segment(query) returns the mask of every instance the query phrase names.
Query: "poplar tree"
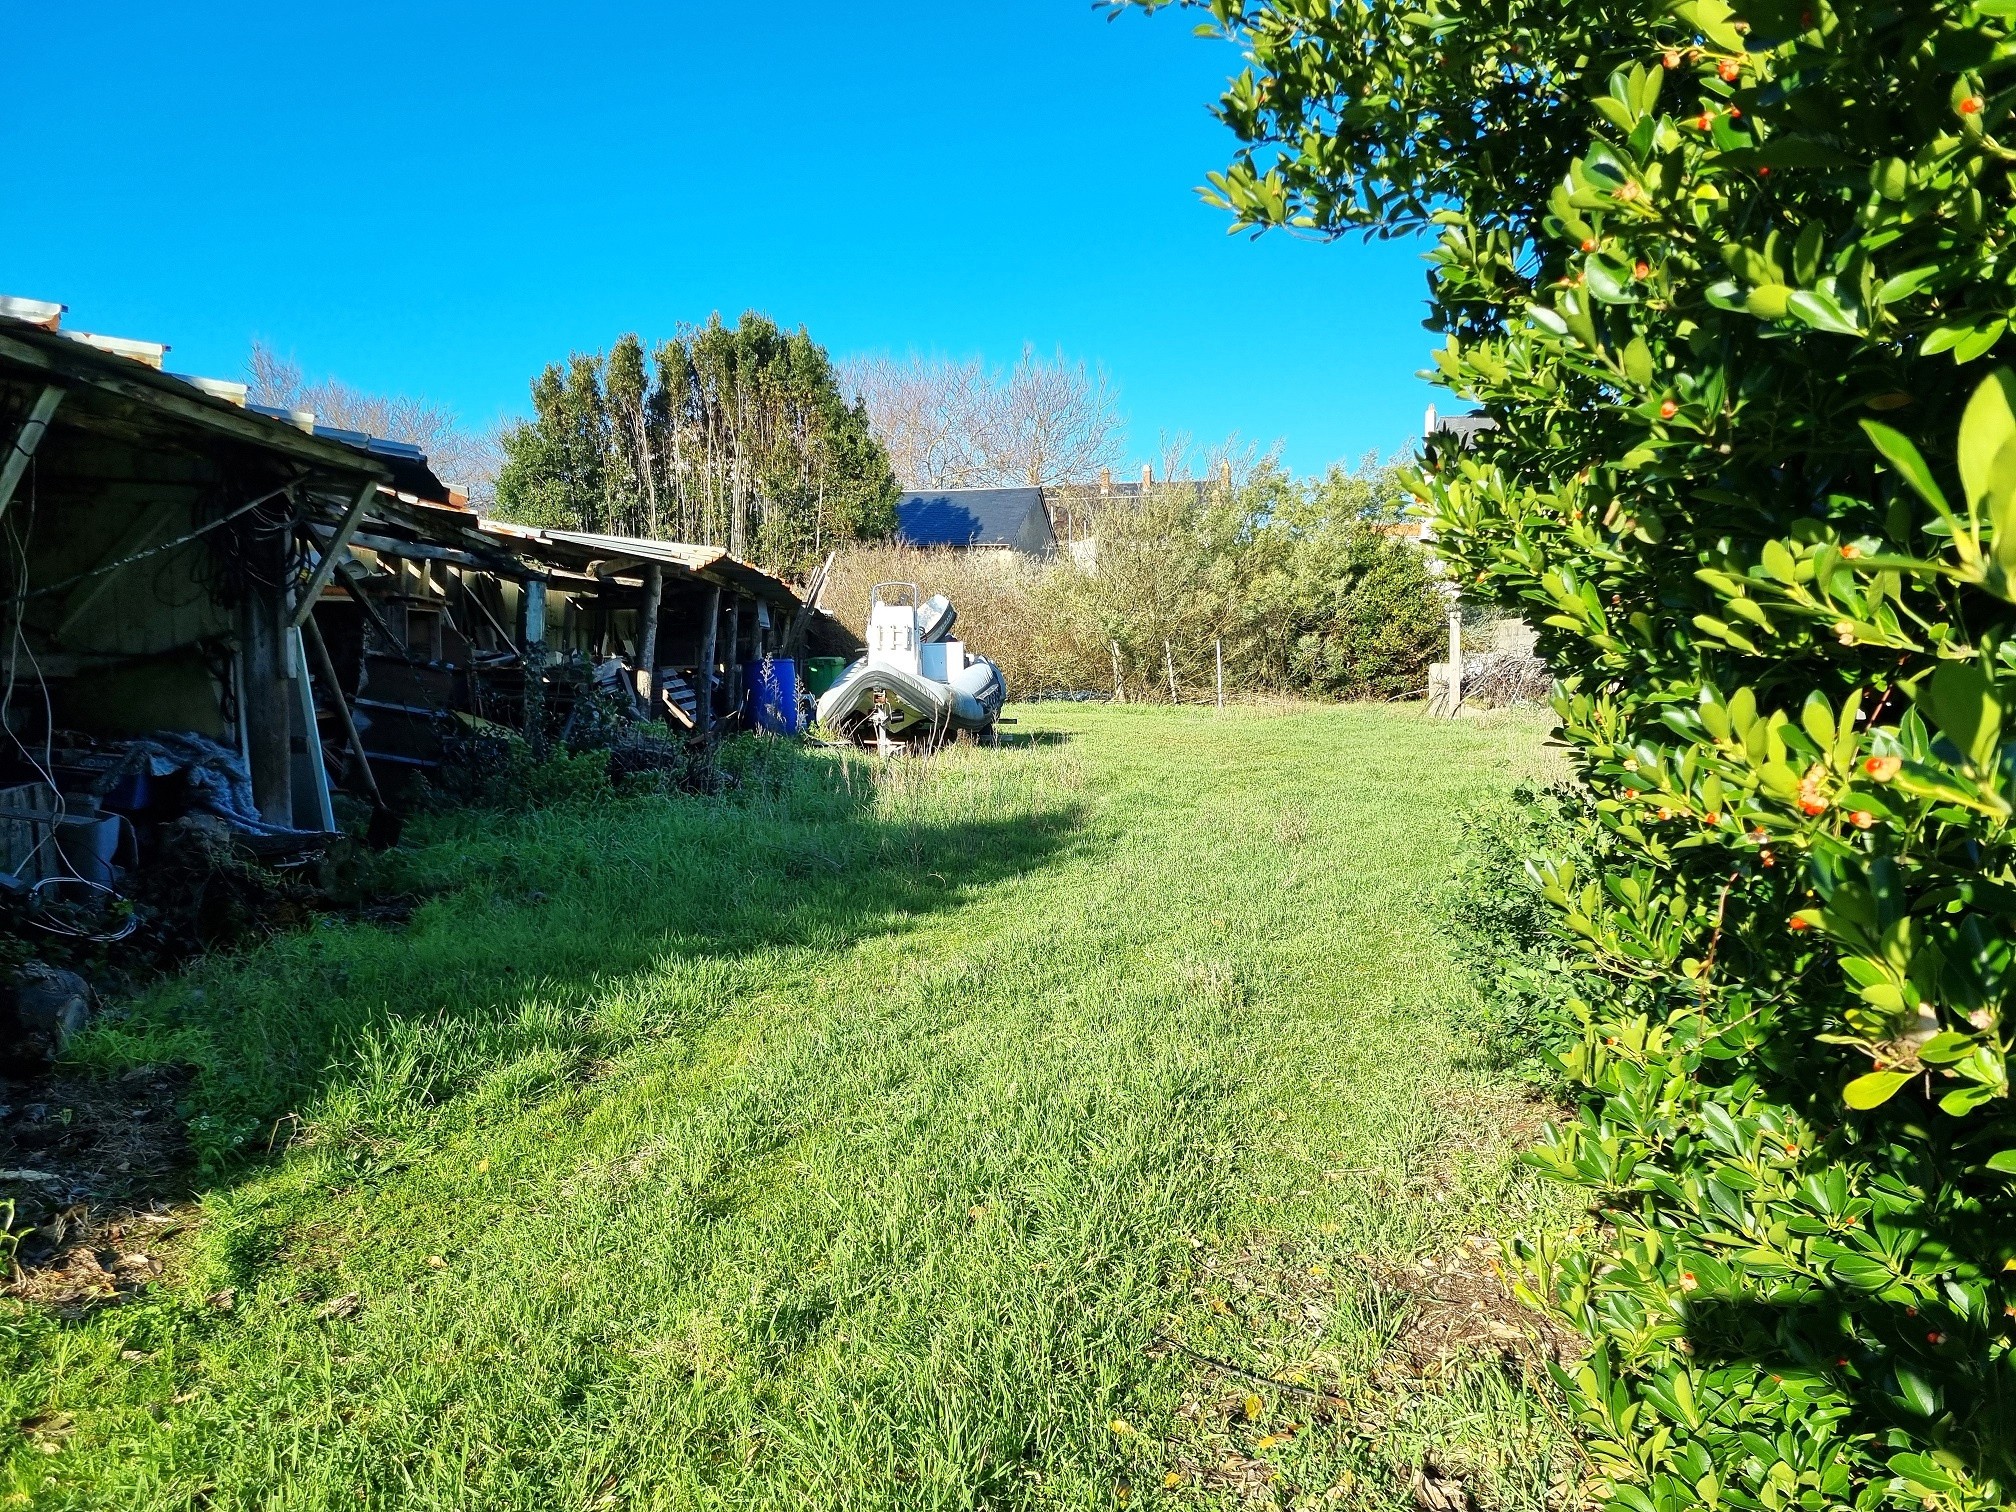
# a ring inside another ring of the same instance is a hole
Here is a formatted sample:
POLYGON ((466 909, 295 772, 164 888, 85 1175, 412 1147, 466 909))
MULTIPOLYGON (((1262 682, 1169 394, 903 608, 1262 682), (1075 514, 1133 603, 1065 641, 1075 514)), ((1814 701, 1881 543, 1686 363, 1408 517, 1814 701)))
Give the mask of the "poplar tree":
POLYGON ((752 311, 731 328, 717 317, 656 346, 648 358, 638 336, 626 333, 606 354, 573 354, 565 365, 550 364, 532 384, 533 414, 504 433, 505 463, 497 482, 498 515, 515 521, 717 545, 775 571, 799 570, 837 542, 884 536, 893 530, 897 480, 860 404, 846 401, 827 353, 801 328, 789 333, 752 311))

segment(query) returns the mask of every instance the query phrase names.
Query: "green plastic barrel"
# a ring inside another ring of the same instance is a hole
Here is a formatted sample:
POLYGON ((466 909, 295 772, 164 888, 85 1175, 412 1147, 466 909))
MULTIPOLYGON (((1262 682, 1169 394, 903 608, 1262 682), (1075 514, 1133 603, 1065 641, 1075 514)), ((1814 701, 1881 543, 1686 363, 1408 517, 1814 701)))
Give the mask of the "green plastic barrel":
POLYGON ((811 657, 806 660, 806 683, 808 690, 815 698, 822 695, 836 683, 846 668, 847 662, 844 657, 811 657))

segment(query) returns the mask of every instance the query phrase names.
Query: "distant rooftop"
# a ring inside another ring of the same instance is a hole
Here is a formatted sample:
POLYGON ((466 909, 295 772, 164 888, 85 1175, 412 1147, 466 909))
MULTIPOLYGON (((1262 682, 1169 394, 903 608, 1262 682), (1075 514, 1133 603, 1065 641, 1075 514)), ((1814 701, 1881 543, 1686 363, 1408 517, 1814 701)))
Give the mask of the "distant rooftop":
POLYGON ((898 539, 908 545, 920 547, 1004 547, 1034 554, 1049 553, 1056 545, 1041 487, 943 489, 902 493, 897 503, 898 539))

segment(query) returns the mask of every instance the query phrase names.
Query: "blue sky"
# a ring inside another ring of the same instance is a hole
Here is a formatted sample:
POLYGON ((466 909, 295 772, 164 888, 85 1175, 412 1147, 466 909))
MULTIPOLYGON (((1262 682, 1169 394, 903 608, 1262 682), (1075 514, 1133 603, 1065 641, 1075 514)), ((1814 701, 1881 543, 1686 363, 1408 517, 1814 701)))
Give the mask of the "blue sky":
POLYGON ((0 147, 27 179, 0 243, 0 291, 66 302, 73 327, 171 342, 170 369, 238 377, 255 335, 359 387, 427 396, 479 424, 524 407, 527 382, 543 363, 636 329, 649 340, 686 322, 752 307, 810 331, 834 353, 927 351, 1011 363, 1026 341, 1103 364, 1121 391, 1135 457, 1151 456, 1163 431, 1281 441, 1297 471, 1410 440, 1434 392, 1414 376, 1429 361, 1418 248, 1233 236, 1193 192, 1232 144, 1206 107, 1239 58, 1175 12, 1109 21, 1083 0, 888 0, 869 8, 812 0, 733 5, 607 0, 552 4, 32 3, 15 21, 17 68, 0 97, 0 147))

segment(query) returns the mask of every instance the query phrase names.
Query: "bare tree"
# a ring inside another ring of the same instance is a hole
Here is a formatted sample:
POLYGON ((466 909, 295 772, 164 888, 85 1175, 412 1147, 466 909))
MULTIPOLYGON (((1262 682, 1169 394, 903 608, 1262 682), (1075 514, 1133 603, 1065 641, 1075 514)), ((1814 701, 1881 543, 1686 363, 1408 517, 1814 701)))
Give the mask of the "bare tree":
POLYGON ((931 488, 1060 484, 1088 480, 1120 459, 1126 435, 1115 389, 1103 369, 1067 359, 1061 351, 1046 360, 1028 345, 1012 370, 989 372, 978 359, 865 357, 847 364, 842 381, 866 403, 872 426, 906 488, 931 488))
POLYGON ((1161 432, 1155 474, 1163 482, 1179 480, 1224 481, 1236 486, 1243 484, 1260 468, 1277 468, 1284 443, 1280 438, 1264 449, 1257 442, 1246 440, 1236 431, 1227 434, 1221 441, 1200 446, 1189 431, 1161 432))
POLYGON ((997 399, 985 445, 992 472, 1004 481, 1047 486, 1088 477, 1119 459, 1125 436, 1125 422, 1118 409, 1118 397, 1103 368, 1090 368, 1082 361, 1071 363, 1060 350, 1047 361, 1029 344, 1005 380, 997 383, 997 399))
POLYGON ((873 430, 903 485, 915 489, 981 486, 992 480, 981 441, 988 428, 993 388, 981 361, 914 357, 901 361, 885 356, 852 359, 841 367, 842 388, 866 402, 873 430))
POLYGON ((414 445, 426 453, 432 470, 443 480, 465 488, 479 505, 487 500, 502 457, 496 433, 464 428, 454 410, 426 400, 371 394, 331 377, 308 380, 299 361, 255 339, 247 365, 252 403, 313 412, 320 423, 414 445))

